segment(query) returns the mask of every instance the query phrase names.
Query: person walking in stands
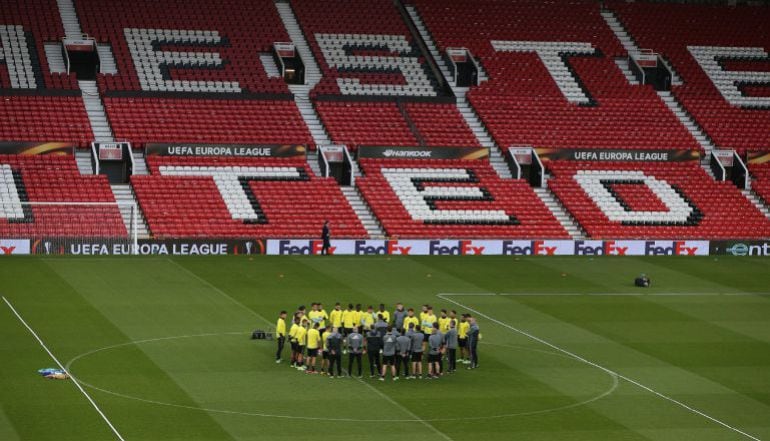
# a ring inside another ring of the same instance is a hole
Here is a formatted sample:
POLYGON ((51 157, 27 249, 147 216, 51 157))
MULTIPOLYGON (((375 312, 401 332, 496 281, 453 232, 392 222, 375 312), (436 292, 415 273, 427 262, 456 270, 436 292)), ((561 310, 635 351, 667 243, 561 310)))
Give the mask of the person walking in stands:
POLYGON ((329 353, 329 365, 328 372, 330 378, 334 378, 334 369, 336 365, 337 377, 341 377, 342 375, 341 369, 342 351, 342 337, 339 333, 337 328, 333 328, 331 333, 327 338, 327 346, 329 353))
POLYGON ((476 322, 475 318, 469 315, 467 319, 469 324, 469 328, 467 334, 467 344, 470 357, 470 366, 466 369, 473 369, 478 368, 478 358, 477 349, 478 343, 480 336, 480 332, 479 327, 476 322))
POLYGON ((364 338, 359 332, 359 328, 355 327, 350 335, 347 336, 348 357, 348 375, 353 376, 352 368, 354 359, 356 361, 358 370, 358 377, 362 378, 362 353, 364 349, 364 338))
POLYGON ((282 359, 282 353, 284 346, 286 338, 286 325, 285 320, 288 313, 284 310, 281 311, 277 320, 275 333, 277 342, 276 363, 281 363, 282 359))
POLYGON ((323 244, 322 243, 322 248, 321 255, 328 255, 331 244, 330 243, 330 232, 329 221, 325 219, 323 226, 321 235, 323 244))
POLYGON ((445 346, 447 353, 448 366, 447 373, 454 373, 456 370, 456 355, 458 344, 458 332, 456 328, 456 320, 451 320, 449 326, 449 330, 444 334, 444 338, 445 346))

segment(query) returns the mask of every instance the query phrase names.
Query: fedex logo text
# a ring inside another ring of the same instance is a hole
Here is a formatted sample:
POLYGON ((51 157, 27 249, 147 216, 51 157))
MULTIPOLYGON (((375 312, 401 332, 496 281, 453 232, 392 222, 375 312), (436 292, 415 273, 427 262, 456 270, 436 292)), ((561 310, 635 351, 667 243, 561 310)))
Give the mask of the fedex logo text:
POLYGON ((670 242, 666 245, 662 245, 658 242, 652 241, 647 241, 645 244, 645 255, 650 255, 654 256, 663 255, 670 255, 675 256, 686 255, 691 256, 698 255, 701 247, 696 244, 691 244, 686 241, 676 241, 670 242))
MULTIPOLYGON (((281 240, 279 243, 279 255, 317 255, 322 253, 323 242, 318 240, 306 241, 306 245, 301 245, 297 244, 297 241, 285 240, 281 240)), ((331 246, 328 251, 329 255, 333 254, 337 247, 331 246)))
POLYGON ((620 245, 613 241, 596 242, 596 244, 592 244, 591 242, 583 241, 577 240, 579 241, 575 241, 574 255, 597 256, 609 255, 626 256, 629 250, 629 247, 620 245))
POLYGON ((434 240, 429 242, 429 255, 484 255, 485 246, 474 246, 473 241, 467 240, 455 241, 456 245, 448 245, 441 241, 434 240))
POLYGON ((359 255, 409 255, 412 249, 412 246, 400 246, 398 241, 383 241, 381 245, 374 245, 371 241, 359 240, 355 242, 354 254, 359 255))

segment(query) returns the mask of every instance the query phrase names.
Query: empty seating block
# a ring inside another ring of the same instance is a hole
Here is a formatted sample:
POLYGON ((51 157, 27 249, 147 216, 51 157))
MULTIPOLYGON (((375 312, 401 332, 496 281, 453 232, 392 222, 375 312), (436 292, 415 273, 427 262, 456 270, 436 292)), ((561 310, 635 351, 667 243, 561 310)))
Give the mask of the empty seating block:
POLYGON ((333 238, 366 237, 365 230, 333 179, 315 177, 303 158, 295 159, 213 158, 206 157, 184 158, 170 158, 149 156, 148 160, 151 176, 133 176, 132 181, 137 197, 151 231, 156 237, 199 237, 318 238, 325 219, 330 221, 333 238))
POLYGON ((269 78, 259 59, 259 54, 270 51, 273 42, 290 41, 272 0, 175 0, 160 2, 142 0, 125 3, 94 0, 79 0, 75 3, 83 31, 96 38, 99 43, 111 45, 117 65, 118 75, 101 75, 100 84, 104 90, 185 91, 180 82, 185 81, 190 92, 238 92, 289 93, 288 88, 281 78, 269 78), (206 60, 189 61, 187 53, 206 53, 206 60), (165 70, 158 66, 159 62, 169 63, 165 70))
POLYGON ((749 165, 749 170, 752 177, 752 190, 768 205, 770 205, 770 163, 764 163, 762 164, 753 164, 749 165))
POLYGON ((45 238, 68 237, 113 238, 128 237, 118 206, 104 205, 90 206, 65 204, 69 202, 116 202, 105 176, 81 176, 73 156, 44 156, 0 155, 0 237, 13 238, 45 238))
POLYGON ((770 6, 745 6, 732 7, 700 5, 613 1, 608 4, 641 47, 651 49, 668 59, 684 83, 673 87, 673 93, 680 101, 718 147, 736 149, 740 151, 770 149, 770 65, 768 61, 770 50, 770 34, 766 31, 770 6))
POLYGON ((466 47, 479 59, 490 79, 469 92, 468 97, 498 144, 504 148, 514 145, 529 145, 540 148, 685 149, 701 149, 696 141, 650 86, 630 86, 613 60, 627 54, 600 15, 597 2, 585 0, 546 3, 535 0, 508 2, 485 0, 470 2, 458 0, 414 0, 418 10, 441 52, 450 47, 466 47))
POLYGON ((420 145, 395 103, 382 103, 319 101, 315 105, 334 143, 344 144, 354 149, 358 146, 363 145, 414 146, 420 145))
POLYGON ((117 139, 126 139, 138 145, 148 142, 200 142, 290 144, 301 143, 312 144, 312 138, 293 101, 235 100, 202 99, 186 98, 113 98, 104 98, 106 110, 110 118, 117 139))
POLYGON ((683 239, 760 238, 770 236, 770 223, 731 182, 716 182, 696 163, 596 163, 555 161, 547 163, 547 167, 554 176, 547 184, 591 238, 600 239, 683 239))
POLYGON ((321 69, 323 76, 312 92, 316 108, 334 142, 347 145, 354 148, 358 145, 378 145, 475 146, 478 142, 453 104, 421 103, 409 103, 410 99, 419 98, 428 99, 439 95, 436 79, 432 74, 398 11, 392 3, 375 0, 327 0, 318 2, 293 1, 292 5, 321 69), (382 103, 382 97, 404 100, 400 110, 394 102, 382 103), (339 95, 357 97, 353 103, 340 103, 339 95), (378 97, 378 102, 366 102, 364 97, 378 97), (334 101, 323 101, 329 95, 336 96, 334 101))
POLYGON ((83 147, 87 146, 93 139, 88 118, 81 97, 15 96, 0 96, 0 140, 29 141, 57 141, 74 142, 83 147))
POLYGON ((446 160, 395 160, 361 159, 360 164, 365 175, 357 180, 358 187, 389 236, 400 238, 570 238, 567 233, 525 181, 501 180, 488 163, 480 161, 446 160))
POLYGON ((0 88, 40 89, 44 88, 65 89, 77 89, 77 83, 74 75, 50 73, 45 48, 45 43, 60 43, 64 35, 64 29, 62 25, 56 0, 3 0, 0 6, 0 64, 0 88))

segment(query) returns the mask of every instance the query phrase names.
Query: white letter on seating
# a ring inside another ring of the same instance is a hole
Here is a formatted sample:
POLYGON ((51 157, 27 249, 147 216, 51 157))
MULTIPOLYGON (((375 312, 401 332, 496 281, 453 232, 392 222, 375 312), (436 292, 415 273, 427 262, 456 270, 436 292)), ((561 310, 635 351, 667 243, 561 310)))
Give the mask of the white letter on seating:
POLYGON ((212 52, 180 52, 159 50, 152 46, 156 44, 169 44, 192 45, 196 43, 213 44, 221 42, 221 38, 216 31, 199 31, 125 28, 124 34, 143 90, 148 91, 239 93, 241 89, 238 81, 190 81, 174 80, 164 76, 161 67, 181 67, 186 64, 193 68, 209 68, 221 66, 223 63, 218 53, 212 52))
POLYGON ((33 89, 38 87, 37 86, 33 71, 30 52, 27 43, 22 26, 10 25, 0 25, 0 63, 5 63, 10 78, 11 88, 33 89))
POLYGON ((407 211, 414 220, 436 223, 453 223, 464 221, 469 223, 478 222, 490 222, 507 223, 511 222, 511 217, 502 210, 445 210, 433 209, 426 199, 465 200, 484 200, 487 196, 480 187, 456 186, 432 186, 420 189, 414 181, 423 181, 428 183, 432 181, 445 182, 471 182, 472 177, 466 169, 402 168, 382 168, 381 172, 407 211))
POLYGON ((506 41, 492 40, 491 44, 496 51, 505 52, 535 52, 539 57, 566 99, 573 103, 590 103, 590 99, 580 87, 562 58, 563 54, 595 54, 595 49, 591 44, 576 42, 545 42, 523 41, 506 41))
POLYGON ((358 78, 338 78, 337 82, 343 95, 385 95, 436 96, 437 94, 416 54, 413 54, 413 48, 403 35, 376 35, 316 34, 316 39, 329 67, 338 69, 340 72, 381 73, 399 72, 405 78, 406 85, 380 84, 362 84, 358 78), (356 50, 367 51, 375 50, 396 53, 392 56, 373 56, 353 55, 349 53, 356 50))
POLYGON ((6 164, 0 164, 0 219, 11 220, 24 219, 24 213, 19 194, 14 179, 13 173, 10 165, 6 164))
POLYGON ((706 46, 688 46, 688 50, 704 71, 724 98, 732 105, 742 107, 770 107, 770 97, 760 97, 744 96, 738 87, 738 83, 770 85, 770 72, 736 71, 727 71, 719 64, 719 60, 723 58, 751 59, 756 60, 766 60, 770 58, 762 47, 728 47, 706 46))
POLYGON ((212 177, 233 219, 237 220, 252 221, 265 220, 254 209, 245 190, 241 184, 240 178, 248 178, 260 180, 283 179, 301 179, 302 177, 297 167, 252 167, 230 166, 217 167, 173 166, 160 166, 159 170, 161 175, 168 176, 196 177, 207 176, 212 177))
POLYGON ((574 179, 610 221, 616 222, 637 223, 653 222, 673 224, 687 222, 694 210, 683 197, 667 182, 648 175, 641 171, 604 171, 580 170, 575 174, 574 179), (647 186, 667 208, 667 211, 630 211, 623 207, 620 200, 608 190, 607 185, 627 183, 630 182, 639 183, 647 186))

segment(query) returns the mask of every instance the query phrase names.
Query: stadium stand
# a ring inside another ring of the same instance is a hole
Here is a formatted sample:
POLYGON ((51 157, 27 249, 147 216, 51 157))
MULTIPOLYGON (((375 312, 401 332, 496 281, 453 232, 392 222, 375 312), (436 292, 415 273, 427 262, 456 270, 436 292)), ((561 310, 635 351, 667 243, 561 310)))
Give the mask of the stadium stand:
POLYGON ((502 180, 487 162, 460 160, 402 160, 365 158, 360 160, 364 176, 357 180, 357 186, 390 237, 405 238, 570 238, 567 233, 525 181, 502 180))
POLYGON ((546 166, 555 177, 547 182, 550 188, 590 236, 599 239, 666 239, 761 238, 770 236, 770 221, 749 202, 731 182, 716 182, 696 163, 602 163, 551 161, 546 166))
POLYGON ((533 0, 510 2, 483 0, 468 2, 457 0, 413 0, 419 13, 441 51, 451 47, 466 47, 477 57, 489 76, 489 80, 470 90, 468 97, 491 134, 500 146, 525 145, 541 148, 584 148, 651 149, 659 148, 700 149, 698 144, 650 87, 629 84, 614 62, 614 58, 627 54, 601 17, 598 3, 586 0, 573 0, 562 2, 544 2, 533 0))
POLYGON ((286 144, 305 143, 312 146, 312 139, 283 79, 269 77, 259 58, 259 54, 270 52, 273 42, 290 41, 271 0, 172 1, 160 3, 147 0, 125 3, 79 0, 76 4, 83 30, 101 43, 111 45, 118 69, 118 74, 99 74, 98 81, 108 116, 114 126, 116 137, 130 141, 139 146, 148 141, 244 142, 286 144))
POLYGON ((319 238, 322 222, 328 218, 332 227, 332 234, 334 238, 365 237, 366 232, 333 179, 315 177, 304 159, 271 159, 204 157, 173 158, 149 156, 147 160, 151 174, 147 176, 132 176, 131 181, 152 234, 157 238, 180 237, 272 237, 319 238))
POLYGON ((312 2, 292 0, 291 4, 324 77, 310 94, 333 142, 355 149, 358 145, 449 146, 477 146, 477 141, 453 104, 440 104, 448 99, 446 93, 442 91, 393 3, 374 0, 326 0, 312 2))
POLYGON ((735 149, 740 151, 770 149, 770 45, 770 34, 766 31, 770 6, 730 7, 711 5, 650 3, 646 2, 634 3, 612 1, 607 3, 641 47, 652 49, 668 59, 682 79, 684 84, 672 86, 674 94, 718 147, 735 149))
POLYGON ((44 202, 48 203, 63 202, 116 202, 105 176, 81 176, 73 156, 33 155, 0 155, 0 220, 0 237, 95 237, 106 238, 127 237, 127 232, 117 206, 51 205, 19 204, 25 202, 44 202))
POLYGON ((45 42, 60 42, 64 33, 55 0, 8 0, 2 2, 0 9, 0 140, 35 141, 60 141, 75 142, 84 147, 94 139, 74 75, 51 73, 45 56, 45 42))

